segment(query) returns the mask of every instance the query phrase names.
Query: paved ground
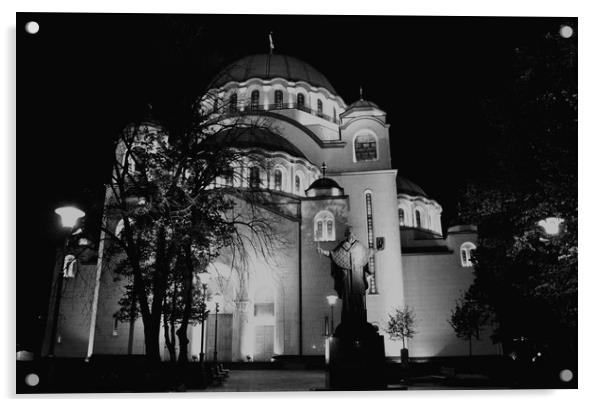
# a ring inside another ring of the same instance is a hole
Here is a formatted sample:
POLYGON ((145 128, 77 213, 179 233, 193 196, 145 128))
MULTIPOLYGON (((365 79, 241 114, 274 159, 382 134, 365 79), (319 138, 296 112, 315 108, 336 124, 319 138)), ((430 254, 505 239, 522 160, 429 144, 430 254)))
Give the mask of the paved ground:
MULTIPOLYGON (((323 390, 325 386, 325 372, 322 370, 232 370, 228 379, 221 386, 211 387, 203 391, 216 392, 249 392, 300 391, 323 390)), ((389 390, 458 390, 481 389, 500 389, 500 387, 490 387, 481 385, 469 386, 465 386, 457 385, 452 387, 444 385, 441 380, 434 377, 430 380, 426 380, 419 382, 415 382, 405 388, 400 385, 396 386, 389 386, 389 390)))
POLYGON ((318 388, 324 388, 325 384, 325 372, 321 370, 232 370, 229 377, 222 386, 208 388, 206 391, 219 392, 284 391, 308 391, 318 388))

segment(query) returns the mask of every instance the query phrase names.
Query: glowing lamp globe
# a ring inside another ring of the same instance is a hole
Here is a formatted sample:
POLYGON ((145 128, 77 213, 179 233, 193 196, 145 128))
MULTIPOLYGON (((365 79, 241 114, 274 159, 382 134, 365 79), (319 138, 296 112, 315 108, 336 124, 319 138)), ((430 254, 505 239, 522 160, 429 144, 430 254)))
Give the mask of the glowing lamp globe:
POLYGON ((61 207, 56 209, 55 213, 59 215, 61 219, 62 226, 66 228, 73 228, 77 222, 77 220, 85 215, 85 212, 79 209, 72 206, 68 206, 66 207, 61 207))
POLYGON ((221 304, 223 299, 221 294, 220 293, 216 293, 211 296, 211 301, 210 301, 212 306, 215 307, 217 306, 218 308, 223 304, 221 304))
POLYGON ((326 297, 327 300, 329 305, 334 306, 336 304, 338 297, 335 295, 330 295, 326 297))
POLYGON ((560 234, 560 225, 565 221, 561 218, 555 217, 549 217, 539 221, 538 225, 543 228, 546 234, 552 236, 560 234))

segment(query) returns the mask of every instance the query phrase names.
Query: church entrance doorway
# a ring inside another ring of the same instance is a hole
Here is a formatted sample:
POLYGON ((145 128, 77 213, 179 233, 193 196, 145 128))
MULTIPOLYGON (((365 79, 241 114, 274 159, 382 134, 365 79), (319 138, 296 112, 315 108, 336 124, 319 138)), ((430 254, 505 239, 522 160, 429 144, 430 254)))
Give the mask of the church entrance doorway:
POLYGON ((274 289, 270 284, 258 287, 255 291, 254 300, 254 310, 253 314, 255 330, 255 336, 253 360, 257 362, 265 362, 270 361, 274 353, 275 320, 274 289))
POLYGON ((255 341, 254 362, 265 362, 270 361, 273 355, 274 345, 274 325, 260 325, 255 327, 255 341))

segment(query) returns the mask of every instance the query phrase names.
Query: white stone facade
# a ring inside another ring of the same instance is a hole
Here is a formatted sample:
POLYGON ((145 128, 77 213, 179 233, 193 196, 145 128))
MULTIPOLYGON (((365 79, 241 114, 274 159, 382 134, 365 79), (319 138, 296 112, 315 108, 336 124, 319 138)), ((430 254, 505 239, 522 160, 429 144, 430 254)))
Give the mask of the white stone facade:
MULTIPOLYGON (((273 355, 322 355, 330 310, 325 297, 334 293, 329 261, 317 253, 316 247, 331 249, 342 239, 347 226, 352 226, 360 242, 376 249, 372 265, 376 276, 366 298, 368 321, 378 326, 384 336, 387 356, 399 356, 400 343, 390 341, 384 330, 388 314, 407 304, 414 307, 418 320, 416 338, 410 342, 410 356, 428 357, 462 355, 465 351, 446 321, 456 300, 472 281, 472 267, 461 267, 459 235, 452 233, 444 240, 441 224, 441 206, 418 188, 399 190, 399 177, 391 162, 389 127, 385 112, 375 104, 362 99, 348 105, 335 92, 329 82, 310 66, 292 57, 252 56, 251 62, 243 60, 229 68, 242 70, 223 73, 203 99, 203 108, 210 114, 215 109, 228 109, 233 116, 264 116, 274 131, 275 146, 254 149, 254 154, 264 154, 270 164, 260 172, 261 186, 293 199, 289 215, 277 220, 279 231, 290 244, 269 261, 255 256, 248 276, 242 281, 225 259, 219 259, 210 268, 210 290, 221 292, 224 298, 218 321, 218 358, 225 361, 270 360, 273 355), (321 163, 327 164, 326 177, 337 183, 345 194, 332 197, 306 194, 309 187, 321 177, 321 163), (228 285, 216 283, 218 276, 231 275, 228 285), (278 150, 277 145, 293 145, 294 149, 278 150), (435 255, 424 248, 439 247, 435 255), (236 94, 236 103, 229 106, 232 96, 236 94)), ((94 267, 81 267, 75 280, 66 282, 78 288, 82 294, 63 301, 59 331, 62 336, 55 352, 60 356, 85 356, 89 323, 85 313, 75 314, 70 310, 83 309, 91 294, 94 267)), ((113 318, 124 282, 115 281, 109 268, 102 276, 94 353, 127 353, 129 324, 114 324, 113 318)), ((244 162, 234 164, 242 176, 234 180, 216 179, 216 186, 248 187, 249 169, 244 162)), ((215 317, 212 313, 206 327, 205 352, 210 359, 214 350, 215 317)), ((190 356, 201 353, 200 326, 190 327, 190 356)), ((143 353, 142 322, 136 321, 133 353, 143 353)), ((477 353, 494 353, 495 349, 484 340, 477 353)), ((463 236, 476 244, 476 233, 463 236)), ((335 325, 339 319, 340 307, 335 305, 335 325)))

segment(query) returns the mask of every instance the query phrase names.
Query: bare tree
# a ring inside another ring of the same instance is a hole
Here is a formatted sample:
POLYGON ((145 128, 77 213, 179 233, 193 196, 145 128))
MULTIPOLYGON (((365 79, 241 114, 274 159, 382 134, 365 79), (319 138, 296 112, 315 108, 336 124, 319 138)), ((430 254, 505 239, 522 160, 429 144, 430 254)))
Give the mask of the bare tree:
POLYGON ((394 315, 389 315, 386 330, 392 340, 402 340, 402 349, 406 349, 406 342, 416 334, 415 325, 415 317, 413 309, 406 305, 403 309, 395 309, 394 315))
POLYGON ((456 302, 455 306, 448 321, 454 330, 457 336, 462 339, 468 340, 469 348, 469 357, 472 357, 472 342, 473 338, 479 341, 481 332, 490 319, 489 313, 485 307, 473 299, 469 292, 456 302))
POLYGON ((186 333, 194 312, 194 279, 200 270, 226 250, 239 271, 246 272, 249 251, 269 259, 278 237, 272 225, 276 213, 268 192, 246 175, 246 168, 256 168, 266 171, 267 165, 262 155, 247 149, 237 148, 237 140, 259 131, 273 131, 265 119, 239 115, 237 108, 213 103, 213 94, 198 101, 190 126, 172 132, 158 123, 146 122, 130 125, 117 140, 113 175, 106 209, 118 221, 119 231, 107 225, 102 226, 106 235, 116 243, 114 247, 125 254, 119 272, 128 275, 132 282, 121 308, 128 305, 131 310, 120 312, 120 316, 132 318, 139 313, 144 326, 146 353, 152 359, 160 359, 159 336, 161 323, 172 327, 167 347, 172 347, 174 326, 178 325, 176 332, 180 346, 179 361, 186 361, 188 340, 186 333), (165 315, 170 306, 172 310, 166 324, 165 315), (170 292, 170 284, 178 289, 170 292), (180 315, 174 308, 182 307, 180 315), (174 302, 173 295, 182 300, 174 302))

